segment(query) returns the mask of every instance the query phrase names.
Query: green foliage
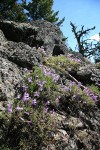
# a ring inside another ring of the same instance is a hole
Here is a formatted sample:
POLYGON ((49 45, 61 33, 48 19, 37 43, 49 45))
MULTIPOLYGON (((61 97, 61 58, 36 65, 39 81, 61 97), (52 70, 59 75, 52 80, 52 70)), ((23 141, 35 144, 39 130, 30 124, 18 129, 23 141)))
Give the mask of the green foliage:
POLYGON ((100 91, 98 87, 92 84, 92 85, 88 87, 96 94, 100 97, 100 91))
POLYGON ((62 18, 60 21, 58 15, 59 11, 55 12, 52 9, 53 4, 53 0, 33 0, 27 4, 26 2, 22 1, 19 2, 18 0, 1 0, 0 3, 0 19, 13 20, 11 21, 23 22, 31 20, 46 20, 52 23, 54 23, 59 26, 64 22, 65 18, 62 18))
POLYGON ((48 65, 49 65, 55 68, 63 69, 67 71, 69 68, 76 70, 77 70, 78 66, 79 68, 80 63, 77 61, 74 60, 76 59, 72 59, 67 57, 63 55, 59 55, 61 56, 53 56, 46 59, 47 66, 48 65))
POLYGON ((54 101, 58 94, 56 94, 56 96, 54 91, 58 88, 54 81, 51 77, 50 75, 44 75, 42 70, 43 69, 38 67, 34 67, 33 72, 28 74, 27 73, 24 79, 24 84, 27 88, 27 92, 30 96, 28 100, 23 99, 23 100, 19 98, 14 100, 12 113, 4 112, 2 112, 1 118, 1 122, 2 122, 0 126, 3 132, 0 134, 2 135, 1 142, 1 149, 5 143, 5 147, 4 148, 8 147, 9 149, 8 150, 12 149, 16 149, 16 148, 24 150, 29 148, 30 150, 37 149, 37 150, 42 146, 46 146, 51 139, 50 135, 51 131, 53 131, 55 127, 56 121, 55 124, 52 117, 51 119, 51 113, 53 113, 52 107, 50 106, 54 105, 54 101), (34 96, 35 92, 39 93, 36 97, 35 94, 34 96), (31 79, 31 82, 28 80, 31 79), (35 102, 34 100, 36 100, 36 104, 35 102), (41 87, 42 89, 39 88, 41 87))
MULTIPOLYGON (((34 70, 32 74, 28 74, 30 75, 26 76, 25 85, 29 86, 28 87, 28 91, 30 94, 30 95, 34 94, 32 93, 38 91, 39 86, 37 84, 37 80, 39 80, 39 82, 42 87, 41 95, 41 99, 45 99, 45 95, 47 99, 51 101, 52 104, 54 99, 55 101, 55 96, 53 100, 53 97, 55 94, 56 93, 52 91, 59 91, 58 90, 58 86, 54 81, 52 77, 53 76, 48 75, 50 74, 44 75, 43 70, 36 66, 32 69, 34 70), (29 83, 27 79, 27 77, 28 79, 31 75, 32 79, 33 82, 29 83), (44 82, 45 84, 42 83, 44 82), (50 95, 50 99, 49 97, 50 95), (52 95, 51 93, 52 92, 52 95)), ((45 68, 45 69, 48 73, 51 72, 49 69, 45 68)), ((57 76, 56 73, 55 76, 57 76)))
POLYGON ((22 22, 27 20, 27 17, 24 13, 24 9, 21 4, 18 4, 16 0, 15 1, 13 0, 6 0, 8 1, 4 0, 1 0, 0 3, 0 19, 3 19, 15 21, 22 22))
POLYGON ((97 69, 100 69, 100 63, 96 63, 95 65, 97 69))
POLYGON ((78 86, 75 82, 72 86, 71 84, 71 87, 70 94, 74 96, 72 96, 72 100, 75 100, 73 101, 77 100, 77 104, 80 110, 81 109, 82 109, 85 102, 87 106, 91 106, 95 105, 95 103, 92 99, 92 98, 87 95, 86 92, 79 87, 78 86))
POLYGON ((8 120, 7 118, 6 121, 4 117, 3 119, 1 115, 2 120, 4 119, 4 123, 3 121, 2 124, 3 128, 0 129, 4 131, 2 133, 2 138, 0 142, 0 148, 9 150, 12 149, 22 149, 22 150, 30 148, 32 150, 34 147, 34 149, 38 149, 38 148, 47 144, 50 139, 49 136, 49 132, 54 129, 54 126, 53 121, 51 121, 50 115, 46 113, 41 109, 35 109, 29 106, 26 107, 25 106, 23 111, 17 111, 16 108, 13 107, 13 112, 11 116, 10 114, 10 117, 8 113, 8 120), (29 116, 25 113, 27 108, 30 114, 29 116), (30 119, 31 117, 31 122, 30 120, 29 124, 27 120, 30 119), (19 119, 22 117, 25 119, 23 120, 19 119))
POLYGON ((52 11, 53 1, 54 0, 48 0, 50 1, 46 0, 32 0, 32 1, 28 3, 28 4, 23 7, 28 11, 27 14, 31 21, 32 20, 46 20, 50 22, 55 23, 59 26, 64 22, 65 18, 63 18, 63 19, 59 21, 59 19, 58 15, 59 11, 55 12, 54 11, 53 9, 52 11))
POLYGON ((51 0, 50 1, 44 0, 32 0, 32 1, 28 3, 29 4, 25 6, 25 9, 29 12, 27 13, 29 17, 30 17, 34 20, 39 20, 47 17, 49 13, 50 15, 52 13, 51 10, 53 3, 53 1, 51 0))

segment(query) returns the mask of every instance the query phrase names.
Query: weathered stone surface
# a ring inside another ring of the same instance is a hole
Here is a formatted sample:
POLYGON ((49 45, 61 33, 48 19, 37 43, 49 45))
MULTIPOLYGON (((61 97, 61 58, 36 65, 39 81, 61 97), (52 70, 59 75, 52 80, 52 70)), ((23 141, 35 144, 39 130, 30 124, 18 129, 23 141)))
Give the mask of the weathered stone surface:
POLYGON ((81 115, 81 113, 76 117, 71 116, 69 117, 55 113, 52 116, 55 120, 57 127, 58 128, 55 134, 54 133, 54 138, 56 149, 61 150, 59 149, 70 150, 76 150, 80 149, 87 150, 95 150, 100 148, 100 145, 98 144, 100 135, 99 134, 99 129, 100 127, 98 123, 100 122, 100 114, 98 110, 96 111, 98 112, 94 111, 90 113, 92 114, 89 115, 85 114, 81 115), (95 141, 97 142, 94 142, 95 141))
POLYGON ((49 22, 43 21, 34 21, 30 23, 17 23, 10 21, 0 21, 0 28, 4 33, 6 38, 10 41, 19 42, 23 42, 27 44, 32 47, 35 47, 44 46, 45 50, 48 55, 53 55, 53 52, 56 55, 64 54, 67 53, 67 47, 63 44, 61 36, 61 32, 60 29, 49 22), (58 46, 58 50, 57 52, 57 48, 58 46), (56 48, 56 52, 55 50, 56 48))
POLYGON ((15 89, 14 88, 16 84, 22 80, 22 75, 23 73, 22 68, 26 68, 26 67, 31 70, 34 65, 37 65, 42 62, 42 55, 37 49, 33 49, 28 45, 24 43, 20 42, 7 41, 2 31, 0 33, 0 43, 1 41, 0 50, 0 101, 4 101, 13 97, 15 93, 15 89))
POLYGON ((6 41, 6 39, 1 29, 0 32, 0 44, 3 44, 1 43, 6 41))
POLYGON ((94 66, 96 65, 91 64, 87 64, 89 65, 86 65, 82 67, 81 66, 77 72, 77 78, 84 83, 84 82, 87 83, 91 82, 95 83, 99 83, 100 85, 100 69, 98 69, 94 66))
POLYGON ((8 59, 8 60, 13 62, 21 67, 25 67, 32 68, 32 66, 38 64, 40 62, 42 62, 42 54, 40 53, 35 49, 33 49, 29 46, 28 45, 21 42, 16 43, 16 42, 9 41, 5 43, 1 46, 0 47, 0 57, 3 57, 8 59))
POLYGON ((11 62, 8 60, 0 57, 0 101, 6 101, 8 99, 12 99, 10 98, 14 97, 15 91, 15 86, 18 82, 18 81, 22 80, 22 72, 20 68, 15 64, 12 62, 11 62))

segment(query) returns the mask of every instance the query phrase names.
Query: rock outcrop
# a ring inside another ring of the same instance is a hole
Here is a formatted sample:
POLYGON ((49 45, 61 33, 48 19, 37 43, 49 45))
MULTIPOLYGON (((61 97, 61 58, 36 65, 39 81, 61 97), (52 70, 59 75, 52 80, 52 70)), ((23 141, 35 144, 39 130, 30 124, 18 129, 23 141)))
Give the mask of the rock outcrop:
POLYGON ((53 25, 49 22, 43 21, 36 21, 29 23, 17 23, 9 21, 0 21, 0 28, 4 33, 4 34, 7 39, 7 40, 15 42, 22 42, 27 44, 32 47, 39 47, 44 46, 45 50, 48 55, 58 55, 67 53, 67 47, 63 44, 61 36, 62 35, 61 32, 58 27, 57 27, 53 25), (57 52, 56 50, 57 48, 57 52))
MULTIPOLYGON (((66 94, 62 94, 59 99, 60 103, 56 102, 55 106, 50 107, 54 107, 55 111, 52 115, 57 124, 55 132, 52 133, 52 139, 48 145, 43 147, 38 147, 37 150, 49 150, 47 149, 58 150, 99 150, 100 148, 100 133, 99 135, 100 127, 100 110, 99 112, 100 104, 100 90, 95 94, 88 90, 88 95, 95 101, 95 105, 89 106, 87 104, 87 100, 84 100, 84 93, 82 97, 82 91, 86 92, 85 86, 93 84, 98 90, 100 87, 100 68, 99 64, 97 65, 91 63, 87 61, 83 58, 81 54, 77 53, 72 54, 64 44, 63 44, 61 36, 61 32, 59 28, 48 22, 44 21, 36 21, 29 23, 17 23, 10 21, 0 21, 0 112, 5 110, 5 105, 7 101, 12 102, 16 95, 19 94, 20 85, 22 84, 24 75, 27 68, 30 73, 34 66, 47 65, 46 67, 53 72, 54 81, 59 77, 57 84, 59 87, 58 94, 59 96, 60 90, 65 90, 68 91, 68 87, 72 86, 76 83, 82 90, 80 89, 80 93, 74 93, 78 90, 76 87, 75 92, 70 91, 66 94), (61 57, 61 61, 57 60, 57 61, 53 60, 60 55, 61 57), (67 58, 63 58, 62 55, 66 57, 67 58), (52 58, 51 63, 49 60, 52 58), (79 85, 80 81, 82 83, 79 85), (56 77, 54 76, 56 73, 56 77)), ((0 140, 2 141, 2 136, 0 136, 0 140)), ((2 130, 0 130, 0 134, 2 134, 2 130)), ((25 149, 28 150, 28 148, 25 149)))

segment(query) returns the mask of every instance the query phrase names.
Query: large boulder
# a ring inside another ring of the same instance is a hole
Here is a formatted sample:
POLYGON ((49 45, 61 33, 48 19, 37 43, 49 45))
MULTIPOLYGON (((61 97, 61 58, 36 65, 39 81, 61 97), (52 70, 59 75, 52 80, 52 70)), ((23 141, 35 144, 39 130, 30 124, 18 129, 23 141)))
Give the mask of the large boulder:
POLYGON ((42 61, 42 54, 38 52, 39 51, 34 48, 33 50, 29 45, 28 45, 21 42, 16 43, 16 42, 9 41, 0 46, 0 57, 6 58, 10 61, 13 62, 21 67, 25 67, 32 68, 32 66, 37 64, 42 61))
POLYGON ((16 23, 12 21, 0 21, 0 28, 4 33, 7 40, 15 42, 23 42, 27 44, 32 47, 37 47, 44 46, 45 50, 48 55, 58 55, 67 53, 67 48, 63 43, 62 38, 62 34, 59 28, 51 23, 46 21, 42 21, 38 20, 40 21, 34 21, 30 23, 16 23))
POLYGON ((81 66, 77 72, 77 75, 80 80, 86 83, 89 83, 89 81, 95 83, 100 83, 100 69, 96 68, 97 67, 93 64, 90 64, 86 65, 82 67, 81 66))

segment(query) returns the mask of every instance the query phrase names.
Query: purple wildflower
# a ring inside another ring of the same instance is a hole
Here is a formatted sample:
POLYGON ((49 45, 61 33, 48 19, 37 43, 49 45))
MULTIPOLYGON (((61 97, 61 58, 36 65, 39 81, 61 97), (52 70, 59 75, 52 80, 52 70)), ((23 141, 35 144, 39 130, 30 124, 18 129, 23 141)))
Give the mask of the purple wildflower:
POLYGON ((75 84, 74 80, 73 82, 70 82, 70 86, 74 86, 75 84))
POLYGON ((80 63, 82 61, 80 59, 76 59, 78 60, 76 61, 80 63))
POLYGON ((40 68, 44 67, 42 66, 44 65, 40 64, 40 68))
POLYGON ((40 83, 40 82, 37 78, 36 83, 38 86, 40 83))
POLYGON ((8 112, 11 113, 12 113, 12 103, 9 103, 8 106, 8 112))
POLYGON ((39 86, 39 91, 42 91, 43 89, 43 85, 42 84, 38 84, 39 86))
POLYGON ((34 92, 34 96, 37 97, 39 96, 38 92, 34 92))
POLYGON ((46 105, 50 105, 50 101, 48 101, 47 100, 46 105))
POLYGON ((29 100, 30 96, 29 98, 29 93, 27 93, 25 92, 22 98, 23 101, 25 101, 29 100))
POLYGON ((52 77, 55 83, 56 82, 57 82, 59 78, 59 75, 53 74, 52 73, 52 77))
POLYGON ((20 111, 24 109, 23 108, 18 106, 15 108, 20 111))
POLYGON ((71 90, 68 88, 70 87, 65 86, 64 85, 64 89, 67 91, 71 90))
POLYGON ((28 80, 28 82, 32 82, 32 77, 29 77, 28 80))
POLYGON ((97 101, 97 97, 99 96, 94 95, 90 97, 95 101, 97 101))
POLYGON ((87 95, 89 95, 91 91, 90 90, 89 88, 85 88, 84 91, 85 91, 87 95))
POLYGON ((37 102, 36 99, 33 99, 32 101, 32 105, 35 106, 36 106, 37 102))
POLYGON ((29 125, 33 122, 30 121, 26 121, 28 124, 29 125))
POLYGON ((78 86, 79 88, 83 85, 82 84, 81 82, 78 82, 78 86))
POLYGON ((16 98, 19 99, 22 97, 18 94, 16 98))
POLYGON ((49 112, 52 114, 54 114, 54 109, 53 109, 49 112))
POLYGON ((47 71, 44 67, 43 69, 43 72, 45 76, 47 75, 47 71))
POLYGON ((27 88, 27 86, 23 85, 22 87, 22 91, 25 92, 26 92, 27 88))
POLYGON ((84 90, 88 96, 89 96, 95 101, 97 101, 97 97, 99 96, 95 95, 94 96, 94 92, 93 94, 92 92, 89 88, 85 88, 85 90, 84 90))
POLYGON ((24 68, 24 71, 27 72, 29 70, 26 68, 24 68))
POLYGON ((47 106, 44 110, 45 114, 46 113, 48 112, 48 108, 47 106))
POLYGON ((52 77, 54 75, 49 71, 48 70, 47 75, 52 77))
POLYGON ((39 87, 39 91, 42 91, 44 89, 41 87, 39 87))

